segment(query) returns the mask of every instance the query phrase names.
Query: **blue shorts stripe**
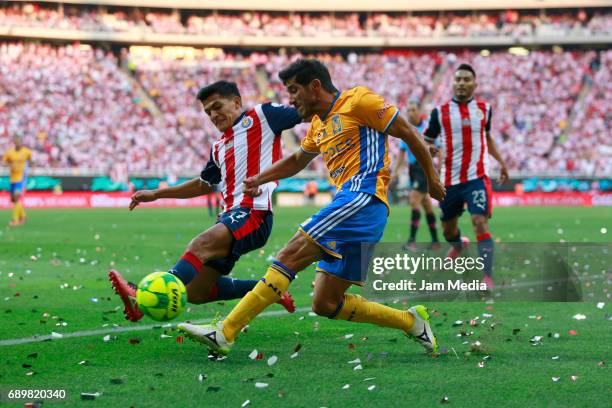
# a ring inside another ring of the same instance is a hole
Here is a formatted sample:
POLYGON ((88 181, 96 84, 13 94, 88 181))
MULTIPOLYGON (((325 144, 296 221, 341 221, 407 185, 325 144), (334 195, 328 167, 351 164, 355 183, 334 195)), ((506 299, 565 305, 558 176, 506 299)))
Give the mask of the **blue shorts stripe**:
POLYGON ((329 225, 335 223, 336 220, 357 206, 365 199, 367 199, 367 194, 363 193, 359 193, 356 199, 341 207, 337 210, 333 212, 330 216, 325 218, 322 222, 317 223, 317 225, 309 231, 309 235, 313 238, 317 236, 321 235, 321 231, 329 230, 329 225))
POLYGON ((349 217, 353 215, 368 204, 371 200, 371 196, 367 194, 363 194, 366 196, 362 198, 357 202, 355 202, 355 205, 337 218, 333 220, 331 225, 327 225, 314 235, 311 238, 316 239, 322 235, 323 235, 349 217))
POLYGON ((346 209, 354 204, 360 197, 364 193, 360 193, 356 198, 356 199, 351 201, 346 204, 340 206, 328 215, 306 230, 305 231, 310 235, 314 234, 319 227, 327 223, 331 219, 335 217, 338 213, 342 212, 346 209))

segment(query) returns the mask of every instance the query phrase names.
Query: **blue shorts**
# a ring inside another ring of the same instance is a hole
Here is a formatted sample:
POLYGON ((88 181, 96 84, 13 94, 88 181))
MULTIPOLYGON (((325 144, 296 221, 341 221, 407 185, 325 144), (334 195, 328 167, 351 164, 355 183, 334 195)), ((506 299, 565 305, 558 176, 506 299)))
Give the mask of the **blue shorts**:
POLYGON ((11 195, 15 193, 16 192, 22 193, 25 185, 25 183, 23 180, 18 182, 12 183, 10 183, 9 190, 11 195))
POLYGON ((324 252, 322 259, 317 263, 317 270, 331 274, 356 284, 361 284, 365 281, 366 269, 361 266, 366 265, 370 259, 363 259, 372 256, 369 249, 367 254, 362 254, 362 244, 369 243, 377 243, 381 238, 388 218, 388 207, 376 197, 368 193, 354 192, 342 190, 337 194, 329 205, 301 224, 299 229, 307 238, 321 247, 324 252))
POLYGON ((464 210, 465 203, 471 215, 478 214, 490 217, 492 208, 492 191, 490 181, 488 177, 485 177, 477 179, 451 186, 446 187, 446 195, 443 201, 440 202, 441 216, 441 221, 447 221, 453 218, 461 216, 464 210))
POLYGON ((273 216, 271 211, 256 210, 249 208, 235 208, 219 215, 217 221, 227 227, 233 235, 234 240, 227 257, 213 260, 206 262, 205 265, 212 267, 225 276, 230 273, 238 259, 244 254, 264 246, 266 243, 271 233, 273 221, 273 216))

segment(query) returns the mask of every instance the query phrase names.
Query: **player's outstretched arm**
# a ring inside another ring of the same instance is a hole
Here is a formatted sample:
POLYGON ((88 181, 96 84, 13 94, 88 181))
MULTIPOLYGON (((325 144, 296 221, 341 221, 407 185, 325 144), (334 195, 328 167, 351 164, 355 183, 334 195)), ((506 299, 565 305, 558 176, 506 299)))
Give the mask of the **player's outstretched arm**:
POLYGON ((141 202, 150 202, 164 198, 171 198, 184 199, 196 197, 209 193, 213 191, 212 187, 208 184, 204 182, 199 178, 195 178, 191 180, 176 186, 152 190, 143 190, 137 191, 132 195, 129 207, 130 211, 137 207, 141 202))
POLYGON ((299 150, 287 157, 277 162, 261 173, 257 175, 244 180, 244 193, 255 198, 261 194, 260 185, 267 183, 271 181, 278 180, 290 177, 296 174, 307 166, 313 158, 317 156, 317 154, 307 152, 299 148, 299 150))
POLYGON ((498 150, 495 142, 490 133, 491 132, 486 132, 487 145, 489 153, 492 156, 497 160, 500 166, 500 176, 498 182, 503 185, 509 178, 508 170, 505 163, 498 150))
POLYGON ((418 132, 408 121, 403 115, 398 115, 388 129, 387 133, 404 141, 412 152, 419 163, 425 171, 427 178, 429 193, 432 197, 439 201, 443 199, 445 195, 445 189, 440 180, 437 172, 433 165, 433 162, 430 154, 428 148, 422 140, 418 132))

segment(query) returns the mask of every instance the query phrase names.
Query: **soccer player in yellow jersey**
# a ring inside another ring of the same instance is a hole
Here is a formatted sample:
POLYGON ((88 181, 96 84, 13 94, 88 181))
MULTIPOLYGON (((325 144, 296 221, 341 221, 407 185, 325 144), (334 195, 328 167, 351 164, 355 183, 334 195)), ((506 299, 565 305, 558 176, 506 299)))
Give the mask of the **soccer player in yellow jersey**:
POLYGON ((10 170, 10 188, 11 200, 13 205, 12 219, 9 224, 14 226, 23 224, 26 218, 26 214, 21 201, 21 197, 25 190, 27 174, 28 164, 32 157, 32 152, 27 148, 23 146, 20 137, 14 137, 14 147, 7 150, 3 157, 3 161, 9 164, 10 170))
POLYGON ((388 217, 387 191, 390 178, 387 134, 392 135, 406 142, 425 172, 431 197, 442 200, 446 193, 432 164, 431 157, 418 132, 399 112, 397 107, 385 103, 384 99, 367 88, 359 86, 340 93, 334 86, 327 69, 319 60, 303 59, 295 62, 279 74, 289 94, 291 103, 305 120, 311 120, 311 127, 297 152, 273 165, 258 175, 245 180, 245 192, 256 197, 259 193, 259 186, 267 182, 292 176, 307 166, 314 157, 321 154, 338 191, 331 203, 301 224, 298 231, 279 253, 259 283, 240 301, 223 321, 208 325, 179 324, 179 328, 190 337, 208 345, 212 351, 224 355, 228 353, 241 330, 257 315, 281 296, 299 271, 318 261, 312 309, 319 315, 341 320, 371 323, 400 330, 420 343, 429 352, 436 352, 437 344, 429 323, 427 308, 417 305, 404 312, 345 292, 353 284, 362 285, 365 279, 361 266, 361 243, 375 243, 380 240, 388 217))

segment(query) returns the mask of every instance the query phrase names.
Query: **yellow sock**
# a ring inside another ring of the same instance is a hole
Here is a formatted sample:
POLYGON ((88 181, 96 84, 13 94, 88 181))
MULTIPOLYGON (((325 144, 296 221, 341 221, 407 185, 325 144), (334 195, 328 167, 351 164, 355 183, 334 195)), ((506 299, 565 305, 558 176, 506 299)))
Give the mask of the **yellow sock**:
POLYGON ((19 219, 21 219, 25 218, 25 210, 21 201, 20 200, 17 204, 19 210, 19 214, 18 215, 19 219))
POLYGON ((340 311, 334 318, 338 320, 344 320, 357 322, 372 323, 381 326, 399 329, 406 332, 412 328, 414 321, 412 314, 407 311, 398 310, 375 302, 369 301, 358 295, 349 294, 345 294, 344 303, 340 311))
POLYGON ((12 219, 14 222, 18 222, 19 220, 20 214, 21 212, 20 207, 21 209, 21 204, 22 203, 18 202, 14 204, 12 212, 12 219))
MULTIPOLYGON (((271 304, 276 303, 287 289, 292 279, 288 277, 287 271, 280 267, 276 263, 269 267, 265 275, 256 285, 251 291, 247 293, 233 309, 223 322, 223 334, 228 342, 233 342, 241 330, 256 316, 271 304)), ((294 274, 289 271, 291 276, 294 274)))

